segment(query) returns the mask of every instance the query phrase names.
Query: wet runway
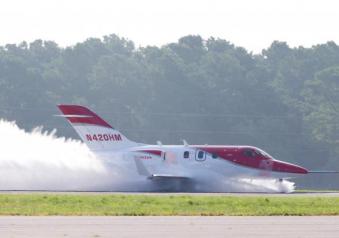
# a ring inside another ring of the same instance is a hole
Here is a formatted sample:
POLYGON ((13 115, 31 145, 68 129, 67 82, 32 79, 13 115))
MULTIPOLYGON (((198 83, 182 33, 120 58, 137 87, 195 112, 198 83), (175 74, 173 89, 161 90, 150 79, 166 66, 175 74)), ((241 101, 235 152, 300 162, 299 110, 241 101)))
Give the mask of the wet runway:
POLYGON ((33 237, 37 238, 72 237, 79 238, 94 237, 145 237, 149 238, 184 237, 230 237, 234 238, 245 237, 257 238, 270 237, 286 237, 313 238, 317 237, 328 238, 335 238, 339 237, 339 217, 326 216, 298 217, 214 217, 184 217, 180 216, 172 217, 67 217, 8 217, 4 216, 0 218, 0 237, 5 238, 9 237, 14 238, 33 237))

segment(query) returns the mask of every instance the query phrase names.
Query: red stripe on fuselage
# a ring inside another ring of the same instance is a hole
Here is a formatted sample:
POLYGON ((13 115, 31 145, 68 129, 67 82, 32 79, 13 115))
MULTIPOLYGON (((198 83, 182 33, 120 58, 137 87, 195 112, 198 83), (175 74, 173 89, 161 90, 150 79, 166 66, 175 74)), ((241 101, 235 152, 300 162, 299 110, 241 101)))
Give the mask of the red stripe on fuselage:
POLYGON ((302 174, 307 174, 308 172, 308 170, 300 166, 299 166, 285 162, 281 161, 273 161, 273 164, 272 171, 279 172, 293 173, 302 174))
POLYGON ((241 147, 200 147, 196 148, 207 152, 211 154, 214 154, 221 158, 231 162, 237 163, 237 164, 249 167, 256 168, 260 169, 260 162, 263 160, 256 158, 250 158, 252 159, 244 158, 241 154, 241 147))
POLYGON ((157 150, 139 150, 134 152, 139 152, 151 154, 159 156, 161 156, 162 152, 163 151, 157 150))
POLYGON ((309 173, 306 169, 300 166, 268 158, 262 155, 257 155, 253 157, 246 157, 244 154, 244 149, 250 149, 255 150, 255 147, 237 146, 224 146, 226 147, 220 146, 216 147, 210 146, 196 146, 195 148, 206 152, 212 154, 214 154, 223 159, 237 164, 243 166, 268 171, 289 173, 304 174, 309 173))

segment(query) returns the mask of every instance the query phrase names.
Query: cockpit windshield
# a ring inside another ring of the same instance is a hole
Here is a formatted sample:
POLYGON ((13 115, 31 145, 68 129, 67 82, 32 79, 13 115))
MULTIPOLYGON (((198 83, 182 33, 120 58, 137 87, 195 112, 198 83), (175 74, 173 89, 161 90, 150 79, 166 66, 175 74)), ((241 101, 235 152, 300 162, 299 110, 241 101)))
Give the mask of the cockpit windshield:
POLYGON ((263 156, 268 159, 273 159, 273 157, 266 152, 258 148, 257 147, 255 151, 257 151, 255 152, 263 156))

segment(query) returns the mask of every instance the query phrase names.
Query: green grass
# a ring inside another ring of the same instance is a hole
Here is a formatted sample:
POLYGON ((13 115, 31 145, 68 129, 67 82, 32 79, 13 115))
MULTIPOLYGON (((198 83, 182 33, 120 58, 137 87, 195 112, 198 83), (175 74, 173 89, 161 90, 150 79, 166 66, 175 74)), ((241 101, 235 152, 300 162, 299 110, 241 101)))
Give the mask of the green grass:
POLYGON ((88 215, 92 216, 121 215, 125 216, 166 215, 198 215, 207 216, 232 215, 243 216, 247 215, 251 216, 272 215, 339 215, 339 197, 292 197, 256 196, 252 197, 232 196, 180 196, 132 195, 57 195, 35 194, 0 194, 0 215, 20 215, 29 216, 34 215, 38 216, 59 215, 64 215, 68 216, 72 215, 81 216, 88 215))

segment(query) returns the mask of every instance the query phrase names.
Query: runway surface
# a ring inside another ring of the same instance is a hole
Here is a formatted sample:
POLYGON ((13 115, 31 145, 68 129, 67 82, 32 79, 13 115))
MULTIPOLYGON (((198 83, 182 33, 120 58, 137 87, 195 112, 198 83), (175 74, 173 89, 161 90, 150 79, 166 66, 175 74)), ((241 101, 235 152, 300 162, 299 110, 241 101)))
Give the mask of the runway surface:
POLYGON ((230 237, 234 238, 247 237, 255 238, 272 237, 286 237, 313 238, 317 237, 328 238, 335 238, 339 237, 339 217, 324 216, 318 217, 315 216, 311 217, 14 217, 0 217, 0 238, 24 238, 29 237, 42 238, 67 237, 84 238, 89 237, 93 238, 116 237, 145 237, 149 238, 184 237, 230 237))

